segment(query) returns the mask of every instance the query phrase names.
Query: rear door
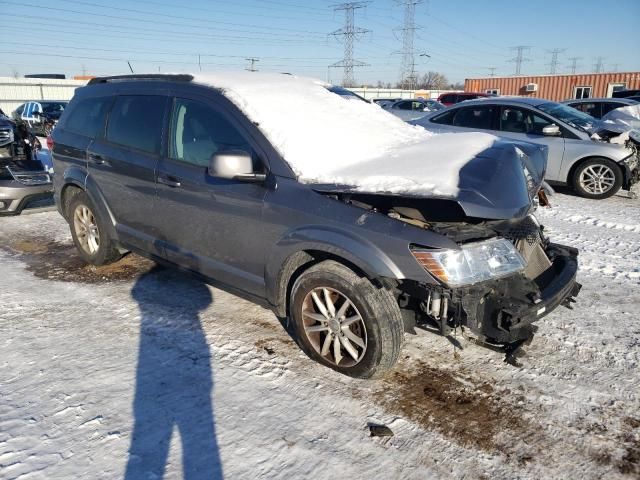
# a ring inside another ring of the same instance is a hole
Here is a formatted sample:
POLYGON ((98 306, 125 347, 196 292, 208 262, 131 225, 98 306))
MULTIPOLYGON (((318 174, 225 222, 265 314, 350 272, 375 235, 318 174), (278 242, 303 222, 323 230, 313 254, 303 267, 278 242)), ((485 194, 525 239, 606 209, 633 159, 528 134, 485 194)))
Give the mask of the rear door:
POLYGON ((214 153, 229 150, 242 150, 252 154, 255 172, 266 173, 265 156, 243 127, 241 122, 213 99, 184 93, 173 100, 168 130, 168 148, 159 165, 157 175, 157 227, 160 241, 168 259, 184 267, 201 273, 225 284, 261 297, 265 295, 264 281, 265 243, 263 238, 264 226, 262 218, 263 202, 267 189, 265 185, 212 177, 208 173, 209 160, 214 153))
POLYGON ((112 105, 104 134, 96 138, 87 151, 89 178, 96 186, 115 221, 118 234, 122 241, 136 247, 156 253, 152 216, 156 190, 155 185, 155 174, 162 147, 162 131, 169 97, 165 95, 126 94, 117 96, 112 105))
POLYGON ((565 140, 564 136, 543 136, 542 129, 555 123, 551 119, 525 107, 506 105, 502 105, 499 114, 497 130, 493 133, 502 137, 544 145, 548 147, 548 158, 546 178, 550 180, 560 180, 559 177, 565 150, 565 140))

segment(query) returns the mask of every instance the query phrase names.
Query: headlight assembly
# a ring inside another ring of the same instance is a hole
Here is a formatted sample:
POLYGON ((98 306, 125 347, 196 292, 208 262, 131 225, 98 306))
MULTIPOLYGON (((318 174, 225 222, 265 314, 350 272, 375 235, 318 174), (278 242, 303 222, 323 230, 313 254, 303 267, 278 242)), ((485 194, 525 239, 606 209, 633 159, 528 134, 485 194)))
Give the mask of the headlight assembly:
POLYGON ((493 239, 462 245, 461 250, 432 250, 411 246, 411 253, 424 268, 436 278, 449 286, 454 287, 469 285, 483 281, 503 277, 525 269, 526 263, 513 244, 505 239, 493 239))

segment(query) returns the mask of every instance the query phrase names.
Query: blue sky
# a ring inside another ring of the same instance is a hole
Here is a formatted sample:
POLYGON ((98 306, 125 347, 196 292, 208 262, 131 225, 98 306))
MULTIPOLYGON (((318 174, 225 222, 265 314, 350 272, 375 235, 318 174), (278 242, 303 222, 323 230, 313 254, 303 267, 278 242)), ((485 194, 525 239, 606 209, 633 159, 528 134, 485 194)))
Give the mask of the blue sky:
MULTIPOLYGON (((94 75, 128 73, 127 59, 136 72, 170 72, 246 68, 246 57, 259 57, 258 70, 284 71, 340 81, 343 70, 327 67, 343 57, 343 45, 328 33, 343 27, 344 13, 332 11, 335 2, 292 0, 192 0, 185 2, 166 0, 0 0, 3 11, 3 26, 0 30, 0 75, 52 72, 94 75)), ((416 52, 431 55, 417 58, 416 69, 420 74, 430 70, 442 72, 452 81, 488 75, 491 66, 498 75, 513 75, 515 65, 507 61, 515 54, 508 48, 517 45, 532 46, 526 56, 532 60, 522 65, 522 74, 548 73, 551 48, 567 49, 559 56, 559 73, 568 72, 569 57, 579 57, 578 72, 592 72, 597 57, 603 57, 604 70, 640 71, 638 28, 640 17, 640 0, 484 0, 426 0, 416 7, 416 52)), ((356 82, 396 82, 399 77, 401 40, 398 30, 403 18, 403 8, 392 0, 375 0, 355 13, 355 26, 371 30, 355 42, 354 57, 370 65, 355 69, 356 82)))

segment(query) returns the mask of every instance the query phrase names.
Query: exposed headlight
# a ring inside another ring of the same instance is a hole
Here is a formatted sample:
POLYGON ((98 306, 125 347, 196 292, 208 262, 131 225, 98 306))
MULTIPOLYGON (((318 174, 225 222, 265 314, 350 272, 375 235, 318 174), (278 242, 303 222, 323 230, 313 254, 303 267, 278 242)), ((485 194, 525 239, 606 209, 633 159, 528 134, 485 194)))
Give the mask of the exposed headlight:
POLYGON ((505 239, 493 239, 485 241, 471 243, 463 245, 460 250, 430 250, 412 246, 411 252, 416 259, 428 272, 447 285, 453 287, 468 285, 491 279, 500 278, 525 269, 526 263, 513 244, 505 239))

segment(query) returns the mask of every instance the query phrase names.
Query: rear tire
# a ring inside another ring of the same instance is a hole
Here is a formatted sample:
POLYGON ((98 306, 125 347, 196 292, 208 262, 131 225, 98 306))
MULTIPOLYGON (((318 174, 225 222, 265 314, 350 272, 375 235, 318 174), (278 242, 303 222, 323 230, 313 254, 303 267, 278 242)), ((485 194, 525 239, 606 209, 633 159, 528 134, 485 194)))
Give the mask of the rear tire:
POLYGON ((100 216, 91 199, 85 192, 81 191, 73 196, 70 202, 67 215, 73 240, 80 256, 88 263, 98 266, 113 263, 122 257, 114 241, 110 237, 104 221, 100 216))
POLYGON ((619 166, 614 162, 605 158, 594 158, 581 163, 576 169, 573 174, 572 181, 572 185, 575 191, 582 197, 593 199, 605 199, 610 197, 619 191, 622 185, 623 175, 619 166))
POLYGON ((295 337, 300 347, 310 358, 343 374, 358 378, 368 378, 381 375, 395 365, 403 343, 404 327, 402 316, 397 303, 391 292, 384 288, 377 288, 366 278, 361 277, 347 267, 335 261, 327 260, 312 266, 296 279, 291 292, 289 313, 292 320, 295 337))

